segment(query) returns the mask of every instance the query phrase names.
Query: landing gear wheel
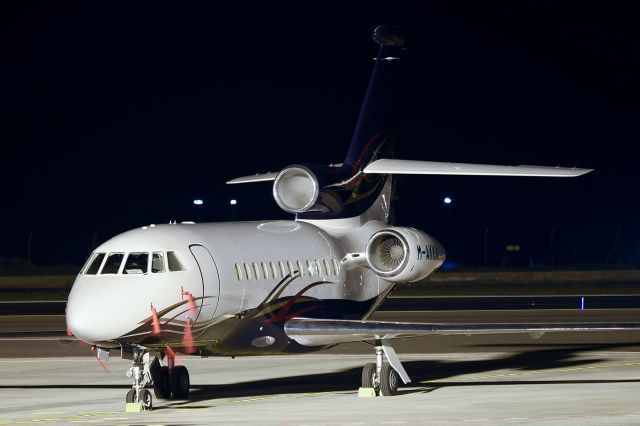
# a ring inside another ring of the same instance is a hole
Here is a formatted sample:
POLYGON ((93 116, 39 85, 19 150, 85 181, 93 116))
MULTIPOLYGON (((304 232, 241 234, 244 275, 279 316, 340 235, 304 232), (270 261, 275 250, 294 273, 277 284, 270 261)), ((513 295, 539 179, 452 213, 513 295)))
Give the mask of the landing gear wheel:
POLYGON ((131 403, 135 402, 135 398, 136 394, 134 389, 131 389, 127 392, 126 397, 126 403, 131 403))
POLYGON ((153 388, 156 398, 163 399, 169 399, 171 396, 171 386, 170 375, 168 367, 159 367, 155 369, 153 376, 153 388))
POLYGON ((143 389, 141 390, 140 391, 140 400, 137 402, 140 402, 142 406, 142 409, 146 411, 150 411, 152 408, 152 397, 151 392, 147 389, 143 389))
POLYGON ((380 380, 380 391, 382 396, 389 396, 396 395, 398 392, 399 377, 397 373, 391 366, 388 362, 384 362, 381 369, 380 380))
POLYGON ((189 375, 187 369, 183 366, 178 366, 173 368, 170 374, 170 386, 172 394, 174 399, 186 399, 189 393, 190 383, 189 375))
POLYGON ((375 388, 375 382, 374 380, 376 372, 376 363, 368 363, 364 365, 362 372, 361 385, 362 388, 375 388))

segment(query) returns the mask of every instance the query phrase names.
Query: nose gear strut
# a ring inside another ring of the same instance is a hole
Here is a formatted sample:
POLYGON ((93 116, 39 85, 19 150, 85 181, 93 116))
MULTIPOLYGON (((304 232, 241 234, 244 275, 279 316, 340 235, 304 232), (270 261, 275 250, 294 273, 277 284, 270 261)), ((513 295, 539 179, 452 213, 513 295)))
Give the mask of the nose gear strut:
MULTIPOLYGON (((150 391, 144 387, 152 382, 150 356, 149 352, 145 349, 137 347, 131 347, 132 365, 127 372, 127 376, 133 379, 132 389, 128 391, 126 397, 127 409, 130 409, 129 404, 133 403, 138 405, 140 411, 147 411, 152 409, 152 397, 150 391)), ((123 354, 125 349, 123 346, 123 354)))

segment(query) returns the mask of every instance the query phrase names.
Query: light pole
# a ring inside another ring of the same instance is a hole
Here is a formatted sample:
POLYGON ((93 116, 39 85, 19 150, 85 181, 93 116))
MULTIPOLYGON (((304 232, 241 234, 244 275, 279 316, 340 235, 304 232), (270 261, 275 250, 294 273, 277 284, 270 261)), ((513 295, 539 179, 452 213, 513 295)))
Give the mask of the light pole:
POLYGON ((231 212, 231 220, 234 221, 236 220, 236 209, 237 201, 236 199, 232 199, 230 200, 231 212))
POLYGON ((199 222, 201 221, 202 215, 200 211, 202 207, 204 204, 204 200, 202 199, 194 199, 193 201, 193 205, 194 205, 196 209, 195 216, 193 219, 194 221, 199 222))
POLYGON ((452 204, 452 197, 446 196, 443 200, 444 205, 446 210, 446 247, 449 252, 453 251, 452 250, 451 243, 451 231, 452 221, 451 217, 452 213, 451 214, 452 204))

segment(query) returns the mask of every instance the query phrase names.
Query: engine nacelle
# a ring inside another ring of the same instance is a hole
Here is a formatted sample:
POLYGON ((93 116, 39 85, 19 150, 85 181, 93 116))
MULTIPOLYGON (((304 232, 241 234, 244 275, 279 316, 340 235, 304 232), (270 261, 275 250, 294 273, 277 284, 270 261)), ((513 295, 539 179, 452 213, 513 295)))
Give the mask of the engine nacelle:
POLYGON ((303 166, 292 166, 282 170, 277 176, 274 182, 273 191, 274 198, 279 206, 284 210, 291 213, 301 213, 309 210, 315 205, 319 195, 320 186, 315 174, 309 169, 303 166))
POLYGON ((343 210, 344 206, 343 198, 348 198, 351 191, 336 184, 347 179, 350 173, 350 168, 312 165, 291 165, 279 172, 275 179, 273 187, 273 196, 278 205, 284 210, 290 213, 317 212, 339 212, 343 210))
POLYGON ((381 230, 375 233, 369 240, 366 247, 366 257, 369 268, 386 280, 397 283, 418 281, 426 277, 442 265, 446 256, 443 246, 432 237, 417 229, 404 227, 394 227, 381 230))

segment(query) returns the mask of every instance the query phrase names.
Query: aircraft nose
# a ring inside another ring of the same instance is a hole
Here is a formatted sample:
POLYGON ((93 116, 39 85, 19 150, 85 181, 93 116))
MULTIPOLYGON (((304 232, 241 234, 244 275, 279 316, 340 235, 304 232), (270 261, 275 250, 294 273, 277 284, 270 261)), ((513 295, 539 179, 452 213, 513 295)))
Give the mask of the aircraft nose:
POLYGON ((72 333, 78 338, 89 343, 94 343, 112 340, 120 337, 121 332, 118 328, 117 322, 113 316, 118 314, 111 312, 110 313, 105 299, 83 283, 76 282, 73 287, 67 303, 66 316, 67 325, 72 333))
POLYGON ((96 306, 80 306, 76 303, 68 303, 66 317, 67 325, 73 334, 78 338, 86 342, 93 343, 110 340, 117 337, 112 331, 105 319, 105 308, 96 306))

